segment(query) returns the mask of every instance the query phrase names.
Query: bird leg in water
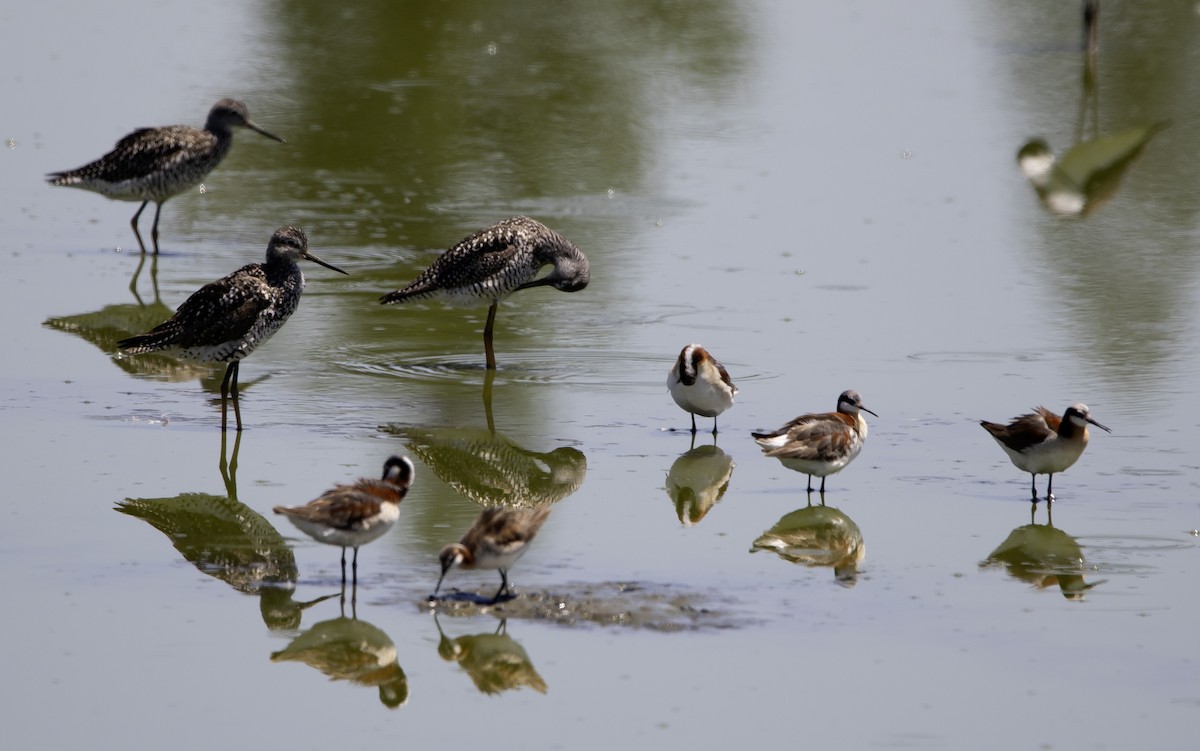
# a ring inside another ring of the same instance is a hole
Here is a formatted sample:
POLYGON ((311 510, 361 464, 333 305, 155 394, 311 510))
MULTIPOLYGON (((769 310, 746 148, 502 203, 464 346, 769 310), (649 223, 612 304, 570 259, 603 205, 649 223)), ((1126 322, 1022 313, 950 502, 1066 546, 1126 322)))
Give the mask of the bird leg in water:
POLYGON ((222 431, 227 430, 227 400, 231 395, 234 407, 236 423, 236 430, 240 432, 242 428, 242 423, 240 415, 240 405, 238 397, 237 378, 240 361, 235 360, 228 365, 221 387, 222 407, 222 431))
POLYGON ((152 241, 154 248, 154 252, 157 256, 159 252, 158 238, 159 234, 158 231, 159 217, 161 210, 162 202, 157 202, 153 225, 152 226, 152 241))
MULTIPOLYGON (((131 219, 131 226, 138 241, 141 252, 144 256, 146 249, 139 231, 138 224, 139 218, 142 212, 148 204, 150 200, 145 200, 131 219)), ((157 254, 157 245, 155 245, 155 251, 157 254)))
POLYGON ((494 301, 490 307, 484 331, 484 337, 486 361, 486 369, 491 370, 497 369, 493 346, 493 329, 498 306, 498 301, 494 301))
POLYGON ((488 604, 493 605, 499 602, 502 594, 508 590, 508 584, 506 572, 503 568, 499 570, 502 580, 502 584, 501 586, 488 604))

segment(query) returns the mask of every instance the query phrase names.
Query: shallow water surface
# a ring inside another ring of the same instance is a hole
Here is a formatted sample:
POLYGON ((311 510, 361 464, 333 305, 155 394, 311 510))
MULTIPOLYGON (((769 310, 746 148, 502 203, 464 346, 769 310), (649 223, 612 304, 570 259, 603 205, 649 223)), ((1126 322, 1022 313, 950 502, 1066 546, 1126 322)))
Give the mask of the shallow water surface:
POLYGON ((1104 6, 1096 55, 1080 51, 1079 7, 1071 3, 574 2, 547 9, 531 3, 214 3, 200 20, 185 9, 132 0, 115 4, 52 3, 0 12, 0 93, 7 104, 0 178, 7 356, 0 370, 8 492, 0 564, 6 593, 4 720, 12 746, 376 748, 499 740, 511 748, 714 747, 803 737, 823 747, 1009 748, 1188 748, 1200 707, 1194 640, 1200 560, 1197 223, 1198 16, 1172 2, 1104 6), (220 435, 220 370, 115 354, 115 341, 161 321, 197 287, 261 257, 272 230, 300 224, 317 254, 351 273, 345 278, 309 263, 304 301, 285 328, 241 365, 243 434, 220 435), (231 155, 199 188, 165 203, 157 260, 130 253, 133 205, 43 184, 44 173, 85 163, 137 126, 201 121, 214 100, 243 97, 256 122, 289 140, 283 145, 240 132, 231 155), (524 291, 499 306, 495 374, 483 370, 483 309, 377 304, 464 235, 515 212, 532 215, 576 242, 590 258, 593 282, 582 292, 524 291), (271 512, 378 469, 392 452, 412 456, 418 474, 395 529, 359 552, 359 586, 342 591, 337 548, 317 545, 271 512), (1029 481, 975 423, 1080 401, 1104 424, 1076 466, 1055 478, 1057 503, 1030 510, 1029 481), (809 498, 804 477, 763 456, 749 435, 810 411, 829 411, 849 387, 876 413, 863 455, 809 498), (512 576, 517 599, 481 607, 499 584, 495 571, 451 573, 448 600, 431 607, 440 550, 494 503, 555 508, 512 576), (725 363, 741 391, 716 435, 696 434, 666 391, 666 373, 681 346, 700 341, 725 363), (1017 150, 1038 137, 1084 178, 1035 185, 1017 168, 1017 150), (1113 154, 1107 135, 1153 130, 1134 151, 1113 154))

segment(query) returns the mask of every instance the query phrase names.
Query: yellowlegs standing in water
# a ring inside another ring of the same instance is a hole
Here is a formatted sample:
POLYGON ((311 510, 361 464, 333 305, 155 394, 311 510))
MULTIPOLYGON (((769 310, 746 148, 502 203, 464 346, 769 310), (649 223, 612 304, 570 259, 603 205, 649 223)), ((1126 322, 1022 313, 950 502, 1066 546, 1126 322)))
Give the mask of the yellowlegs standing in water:
POLYGON ((714 421, 712 433, 717 434, 717 416, 732 406, 738 388, 734 385, 725 367, 698 344, 692 343, 683 348, 667 377, 667 385, 671 395, 678 406, 691 414, 692 422, 691 431, 694 435, 697 431, 695 416, 712 417, 714 421))
POLYGON ((590 277, 588 261, 578 247, 541 223, 524 216, 516 216, 497 223, 466 238, 444 253, 413 282, 380 298, 383 304, 399 303, 411 300, 439 299, 452 304, 490 303, 484 334, 487 369, 496 369, 493 347, 493 329, 498 303, 516 291, 548 284, 564 292, 575 292, 587 287, 590 277), (545 277, 537 278, 538 272, 549 264, 554 267, 545 277))
POLYGON ((442 572, 433 596, 435 598, 448 571, 455 565, 466 569, 497 569, 501 575, 502 585, 488 604, 495 604, 508 589, 507 571, 522 556, 550 513, 551 506, 547 505, 533 509, 496 507, 485 509, 458 543, 449 544, 439 554, 442 572))
POLYGON ((306 259, 343 274, 348 273, 310 254, 304 232, 297 227, 282 227, 274 233, 268 244, 265 263, 250 264, 201 288, 182 303, 173 316, 147 333, 119 341, 117 346, 129 355, 160 351, 194 362, 229 363, 221 386, 222 406, 222 431, 227 427, 226 397, 232 395, 238 431, 242 430, 237 385, 239 362, 278 331, 297 308, 306 281, 296 262, 306 259))
POLYGON ((1007 426, 985 421, 980 423, 1006 452, 1016 467, 1031 474, 1031 491, 1034 504, 1038 501, 1036 489, 1036 474, 1049 475, 1046 494, 1047 503, 1053 502, 1052 485, 1053 474, 1064 471, 1073 465, 1081 455, 1089 441, 1088 422, 1110 433, 1110 429, 1091 418, 1088 407, 1080 402, 1067 408, 1061 418, 1044 407, 1037 407, 1034 412, 1014 418, 1007 426))
POLYGON ((157 203, 151 234, 154 252, 158 253, 158 223, 162 204, 168 199, 198 184, 214 169, 231 149, 234 127, 246 127, 279 142, 285 140, 268 132, 250 120, 247 107, 242 101, 226 98, 217 102, 210 111, 204 129, 181 125, 139 129, 122 138, 111 152, 97 160, 76 169, 49 174, 49 184, 82 188, 118 200, 143 202, 130 222, 143 254, 146 250, 138 227, 139 216, 150 201, 157 203))
POLYGON ((852 389, 840 394, 836 412, 807 414, 797 417, 774 432, 752 434, 766 456, 778 458, 785 467, 807 474, 809 478, 808 491, 812 492, 811 478, 815 475, 822 478, 820 492, 824 494, 826 477, 843 469, 860 453, 868 433, 868 426, 861 412, 879 416, 864 406, 858 393, 852 389))
POLYGON ((391 456, 384 465, 382 479, 362 478, 352 485, 337 485, 306 505, 295 507, 275 506, 274 512, 288 517, 295 526, 318 542, 339 546, 342 550, 341 567, 343 585, 346 581, 345 562, 345 550, 348 546, 354 550, 352 566, 353 581, 357 581, 357 558, 358 548, 382 536, 397 520, 399 513, 398 505, 405 497, 414 479, 414 466, 406 456, 391 456))

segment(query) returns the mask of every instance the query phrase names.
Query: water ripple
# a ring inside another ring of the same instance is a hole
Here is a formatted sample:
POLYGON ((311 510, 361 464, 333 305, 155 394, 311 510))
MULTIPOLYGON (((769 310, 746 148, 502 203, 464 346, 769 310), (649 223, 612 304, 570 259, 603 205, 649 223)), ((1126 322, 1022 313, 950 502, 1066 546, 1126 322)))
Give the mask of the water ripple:
MULTIPOLYGON (((591 348, 497 352, 496 381, 503 383, 557 383, 621 389, 633 386, 641 387, 662 382, 671 363, 659 353, 633 352, 616 352, 591 348)), ((331 361, 348 372, 378 376, 435 382, 449 381, 483 384, 487 373, 482 351, 399 353, 381 346, 376 350, 347 346, 331 353, 331 361)), ((780 377, 780 373, 743 373, 738 371, 737 382, 773 379, 780 377)))
POLYGON ((979 363, 1036 362, 1046 359, 1043 354, 1034 352, 974 351, 932 351, 930 352, 919 352, 908 355, 909 359, 938 363, 979 363))

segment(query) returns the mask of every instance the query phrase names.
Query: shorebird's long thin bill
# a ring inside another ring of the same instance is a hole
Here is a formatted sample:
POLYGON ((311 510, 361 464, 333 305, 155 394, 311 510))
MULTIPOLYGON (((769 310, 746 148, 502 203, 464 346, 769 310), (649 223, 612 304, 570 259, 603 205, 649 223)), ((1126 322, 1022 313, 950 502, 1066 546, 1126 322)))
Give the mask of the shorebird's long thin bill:
POLYGON ((541 286, 549 285, 553 283, 553 281, 549 275, 547 275, 532 281, 519 285, 515 291, 518 291, 541 286))
POLYGON ((267 131, 256 124, 247 121, 246 126, 262 135, 282 143, 287 143, 284 139, 267 131))
POLYGON ((345 275, 349 273, 335 266, 324 261, 311 253, 305 253, 303 257, 306 259, 332 270, 345 275))
POLYGON ((445 576, 448 569, 444 569, 441 575, 435 588, 434 596, 435 598, 440 590, 440 587, 443 582, 445 576))

